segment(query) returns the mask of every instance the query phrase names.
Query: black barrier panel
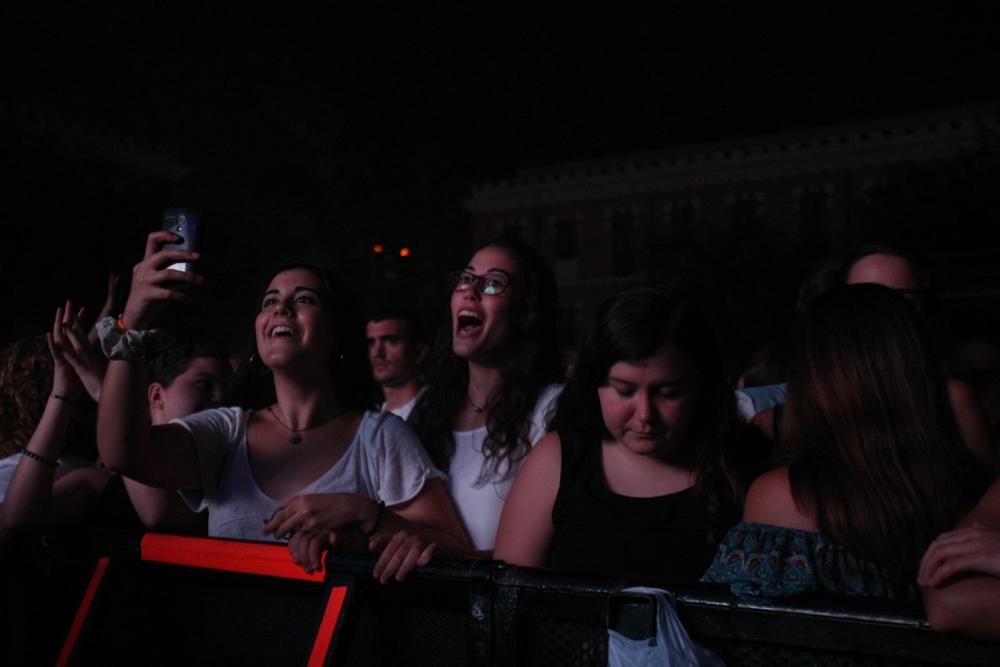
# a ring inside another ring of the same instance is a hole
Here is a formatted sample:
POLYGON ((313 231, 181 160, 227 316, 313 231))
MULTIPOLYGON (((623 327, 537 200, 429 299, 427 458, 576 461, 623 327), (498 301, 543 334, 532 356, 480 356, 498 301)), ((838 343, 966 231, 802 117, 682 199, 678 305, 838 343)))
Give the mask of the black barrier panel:
POLYGON ((314 583, 119 559, 112 559, 72 656, 72 664, 88 665, 185 664, 209 664, 306 665, 322 611, 324 586, 314 583))

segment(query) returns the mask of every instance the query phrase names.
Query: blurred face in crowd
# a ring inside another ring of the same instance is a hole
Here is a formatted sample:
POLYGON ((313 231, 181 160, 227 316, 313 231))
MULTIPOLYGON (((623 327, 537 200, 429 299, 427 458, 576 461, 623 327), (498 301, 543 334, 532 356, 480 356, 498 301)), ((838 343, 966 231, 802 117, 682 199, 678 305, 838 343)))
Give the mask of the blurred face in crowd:
POLYGON ((157 425, 164 424, 175 418, 186 416, 221 404, 223 381, 227 371, 224 361, 214 357, 197 357, 191 360, 190 366, 166 387, 158 383, 151 383, 149 393, 152 424, 157 425))
POLYGON ((334 340, 332 325, 322 296, 324 292, 322 280, 316 273, 306 268, 293 268, 278 273, 270 282, 262 298, 255 324, 255 331, 258 353, 263 364, 273 370, 294 366, 300 366, 315 369, 326 369, 334 340))
POLYGON ((427 345, 413 343, 408 334, 406 321, 398 319, 387 319, 379 321, 368 321, 366 328, 366 335, 369 359, 374 379, 379 385, 387 387, 397 387, 402 386, 417 378, 420 366, 427 351, 427 345))
POLYGON ((504 249, 494 246, 487 246, 479 251, 472 257, 459 278, 451 297, 452 341, 453 352, 459 357, 469 361, 487 363, 502 356, 510 328, 510 315, 517 286, 510 283, 516 278, 516 265, 514 260, 504 249))
POLYGON ((864 283, 870 283, 879 284, 907 294, 911 294, 919 290, 920 286, 916 279, 912 265, 905 258, 894 255, 882 254, 872 254, 862 258, 852 265, 846 278, 846 283, 850 285, 864 283))
POLYGON ((657 456, 668 460, 684 453, 686 437, 695 412, 695 402, 697 390, 697 373, 688 355, 672 345, 667 345, 653 356, 636 362, 619 361, 609 368, 607 383, 598 389, 602 415, 606 427, 615 441, 636 454, 657 456))

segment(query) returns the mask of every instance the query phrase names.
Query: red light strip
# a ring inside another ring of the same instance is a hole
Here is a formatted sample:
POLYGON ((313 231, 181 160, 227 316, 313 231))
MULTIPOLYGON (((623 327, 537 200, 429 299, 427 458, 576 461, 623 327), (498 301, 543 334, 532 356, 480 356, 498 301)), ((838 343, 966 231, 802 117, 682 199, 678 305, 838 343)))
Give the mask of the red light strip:
POLYGON ((306 573, 300 566, 295 564, 286 546, 202 538, 147 533, 141 541, 141 556, 144 561, 170 564, 298 580, 320 582, 324 580, 324 572, 306 573))
POLYGON ((347 592, 347 587, 338 586, 331 589, 327 604, 309 659, 307 663, 308 667, 320 667, 328 651, 342 611, 347 592))
POLYGON ((68 664, 69 658, 76 643, 89 610, 109 563, 109 558, 103 557, 98 560, 96 567, 75 617, 56 664, 59 667, 63 667, 68 664))

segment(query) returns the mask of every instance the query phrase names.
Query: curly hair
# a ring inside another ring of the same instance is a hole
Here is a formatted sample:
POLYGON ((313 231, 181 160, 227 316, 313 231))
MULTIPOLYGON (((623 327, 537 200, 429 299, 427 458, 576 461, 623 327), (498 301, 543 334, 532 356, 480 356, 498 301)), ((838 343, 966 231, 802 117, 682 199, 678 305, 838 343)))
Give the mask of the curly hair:
MULTIPOLYGON (((319 296, 325 311, 330 318, 333 331, 328 371, 338 398, 346 409, 357 411, 374 409, 377 392, 370 370, 364 331, 365 322, 360 306, 348 286, 334 270, 309 263, 295 262, 277 266, 267 274, 260 290, 257 303, 259 304, 272 279, 284 271, 301 268, 312 272, 320 279, 322 290, 319 296)), ((251 324, 250 340, 230 383, 227 403, 251 409, 259 409, 274 402, 275 397, 273 381, 269 371, 259 360, 254 330, 251 324)))
POLYGON ((604 302, 583 339, 572 374, 559 399, 552 427, 562 433, 572 433, 579 442, 597 442, 611 438, 603 419, 598 389, 607 384, 610 368, 617 362, 635 362, 652 357, 668 345, 673 345, 690 358, 698 377, 694 412, 687 438, 687 450, 680 455, 695 473, 695 492, 707 508, 710 523, 706 527, 706 542, 717 542, 729 527, 739 520, 745 491, 754 476, 768 467, 769 454, 753 445, 765 445, 760 439, 754 440, 737 420, 734 392, 727 379, 713 329, 705 316, 692 299, 662 287, 640 286, 628 289, 604 302))
MULTIPOLYGON (((556 320, 558 299, 555 278, 548 264, 535 249, 519 238, 506 236, 484 243, 476 251, 489 247, 499 248, 509 255, 515 265, 509 326, 500 368, 500 385, 487 404, 487 435, 482 447, 486 460, 480 479, 484 480, 495 474, 505 462, 513 463, 524 457, 529 449, 530 416, 544 387, 564 380, 564 369, 558 345, 556 320)), ((411 415, 410 422, 438 467, 446 467, 454 453, 453 420, 466 402, 469 377, 468 363, 453 352, 453 327, 449 326, 447 335, 438 336, 428 364, 428 388, 411 415)))
POLYGON ((18 340, 0 352, 0 456, 10 456, 20 448, 26 446, 42 415, 52 387, 53 361, 44 336, 35 336, 18 340))
POLYGON ((959 435, 940 368, 931 351, 928 335, 914 306, 897 292, 877 284, 836 287, 817 297, 801 316, 794 338, 782 439, 788 448, 790 485, 797 504, 815 514, 820 532, 912 580, 924 550, 938 533, 951 529, 971 507, 986 485, 959 435))

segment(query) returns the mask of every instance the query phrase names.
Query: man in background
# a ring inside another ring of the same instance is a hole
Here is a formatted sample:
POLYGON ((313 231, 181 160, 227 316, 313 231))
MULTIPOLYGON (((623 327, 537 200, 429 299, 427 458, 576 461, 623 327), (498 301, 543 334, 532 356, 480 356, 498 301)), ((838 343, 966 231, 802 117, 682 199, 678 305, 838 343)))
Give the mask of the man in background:
POLYGON ((404 310, 384 309, 373 314, 366 326, 366 334, 369 358, 374 379, 382 389, 384 400, 381 409, 395 414, 405 420, 409 415, 424 388, 421 376, 421 367, 427 355, 429 347, 425 331, 420 319, 413 313, 404 310))

